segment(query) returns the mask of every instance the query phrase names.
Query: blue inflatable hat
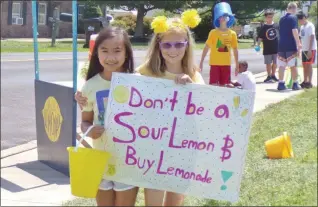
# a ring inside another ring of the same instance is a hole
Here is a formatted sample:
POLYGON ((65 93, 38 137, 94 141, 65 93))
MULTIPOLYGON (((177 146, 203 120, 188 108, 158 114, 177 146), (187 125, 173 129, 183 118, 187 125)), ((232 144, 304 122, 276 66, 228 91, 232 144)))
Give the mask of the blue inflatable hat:
POLYGON ((225 2, 221 2, 217 4, 216 4, 214 8, 214 20, 213 22, 215 27, 220 27, 220 25, 219 18, 225 16, 223 17, 228 17, 227 20, 227 27, 229 28, 234 25, 235 21, 234 14, 232 14, 232 12, 231 8, 229 4, 225 2))

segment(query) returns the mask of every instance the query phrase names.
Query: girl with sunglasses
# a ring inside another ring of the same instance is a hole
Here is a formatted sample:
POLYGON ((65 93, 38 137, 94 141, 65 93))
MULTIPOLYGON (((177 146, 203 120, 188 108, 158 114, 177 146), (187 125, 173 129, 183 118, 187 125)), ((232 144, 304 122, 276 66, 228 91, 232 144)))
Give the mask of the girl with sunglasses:
MULTIPOLYGON (((181 18, 167 18, 163 16, 159 16, 154 19, 151 25, 154 30, 154 34, 150 43, 146 58, 145 63, 140 66, 136 69, 136 72, 142 75, 173 80, 178 84, 194 83, 205 84, 198 67, 194 65, 194 59, 193 55, 194 45, 194 41, 189 28, 195 28, 201 20, 196 10, 188 10, 183 12, 181 18)), ((184 195, 172 192, 165 192, 160 190, 150 189, 144 189, 145 199, 145 206, 182 206, 184 199, 184 195)), ((75 98, 80 105, 82 107, 86 105, 86 99, 79 92, 75 94, 75 98)))
MULTIPOLYGON (((156 17, 153 21, 151 25, 154 30, 154 35, 150 43, 145 63, 138 67, 136 71, 142 75, 173 80, 178 84, 195 83, 204 84, 204 80, 199 72, 199 68, 194 65, 194 59, 193 55, 194 45, 194 40, 188 27, 194 28, 199 24, 200 20, 196 10, 188 10, 183 13, 181 18, 172 18, 168 19, 162 16, 156 17)), ((151 189, 145 189, 145 200, 146 206, 182 206, 184 199, 184 195, 172 192, 167 192, 151 189)))
POLYGON ((195 83, 199 83, 204 84, 204 80, 199 72, 199 68, 194 65, 194 59, 193 55, 194 45, 194 41, 189 28, 190 27, 195 28, 200 21, 200 19, 195 10, 188 10, 183 13, 181 18, 173 18, 167 19, 162 16, 156 17, 153 21, 151 25, 154 30, 154 35, 150 43, 145 63, 140 66, 136 69, 141 75, 175 80, 176 84, 195 83), (193 18, 199 20, 193 24, 187 24, 186 22, 187 14, 191 12, 195 14, 193 18), (163 27, 166 23, 166 28, 163 27))

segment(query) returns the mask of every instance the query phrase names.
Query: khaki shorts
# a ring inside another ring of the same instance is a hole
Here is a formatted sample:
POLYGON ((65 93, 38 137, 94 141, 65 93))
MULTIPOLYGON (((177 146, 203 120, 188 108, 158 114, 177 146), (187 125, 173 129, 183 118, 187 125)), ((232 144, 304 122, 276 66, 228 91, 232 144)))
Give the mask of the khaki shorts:
POLYGON ((277 54, 272 54, 268 55, 264 55, 264 64, 273 64, 271 63, 276 64, 277 64, 277 54))

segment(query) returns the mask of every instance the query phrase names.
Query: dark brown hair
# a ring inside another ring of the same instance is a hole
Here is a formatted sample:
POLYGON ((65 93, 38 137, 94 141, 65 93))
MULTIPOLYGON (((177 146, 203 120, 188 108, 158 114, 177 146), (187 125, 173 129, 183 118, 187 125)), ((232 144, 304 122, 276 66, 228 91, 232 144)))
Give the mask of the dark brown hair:
POLYGON ((296 16, 297 16, 298 20, 302 20, 303 18, 307 18, 308 17, 303 11, 299 11, 296 16))
POLYGON ((265 17, 266 17, 270 15, 274 15, 275 13, 272 9, 268 9, 265 11, 265 15, 264 13, 265 17))
POLYGON ((109 27, 104 29, 99 33, 97 38, 96 39, 91 58, 89 65, 88 72, 86 78, 86 80, 88 80, 104 70, 103 66, 100 63, 98 56, 98 48, 103 41, 120 35, 123 37, 124 44, 125 46, 126 58, 123 67, 125 69, 125 73, 134 73, 134 67, 133 52, 131 44, 129 37, 127 33, 124 29, 116 27, 109 27))

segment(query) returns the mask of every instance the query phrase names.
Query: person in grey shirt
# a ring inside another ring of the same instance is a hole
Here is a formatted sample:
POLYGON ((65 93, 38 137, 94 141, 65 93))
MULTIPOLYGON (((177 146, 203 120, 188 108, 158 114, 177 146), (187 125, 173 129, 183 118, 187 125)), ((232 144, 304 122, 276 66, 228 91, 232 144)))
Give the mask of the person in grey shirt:
POLYGON ((299 11, 297 15, 298 20, 300 25, 301 25, 300 29, 300 33, 302 45, 302 61, 304 72, 304 82, 300 84, 302 88, 306 88, 308 89, 313 87, 312 82, 312 78, 313 72, 312 65, 315 64, 316 53, 317 49, 317 44, 314 24, 309 21, 308 22, 307 16, 304 12, 300 11, 299 11))

